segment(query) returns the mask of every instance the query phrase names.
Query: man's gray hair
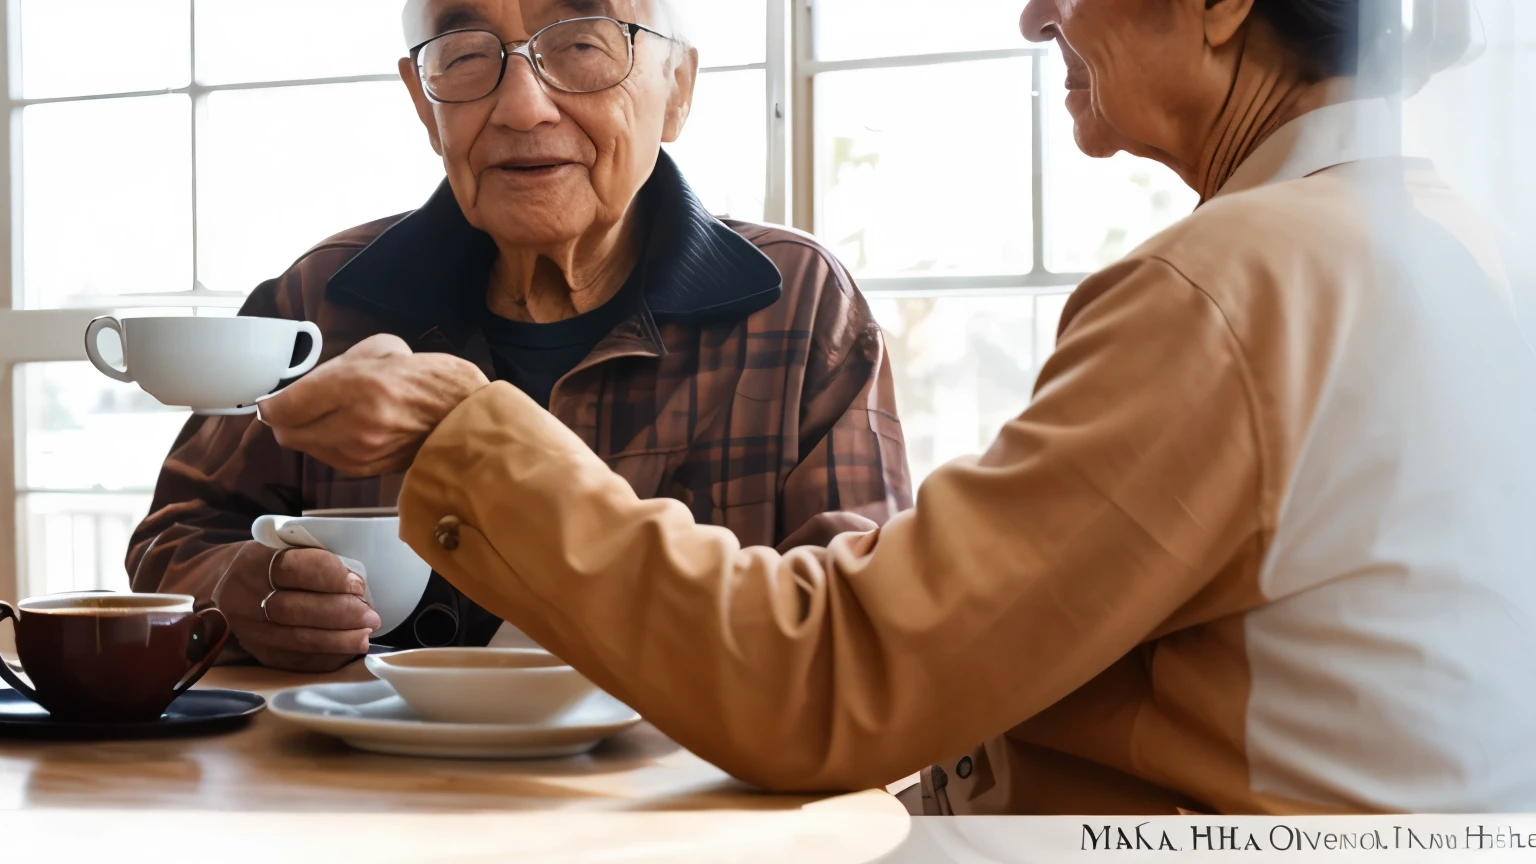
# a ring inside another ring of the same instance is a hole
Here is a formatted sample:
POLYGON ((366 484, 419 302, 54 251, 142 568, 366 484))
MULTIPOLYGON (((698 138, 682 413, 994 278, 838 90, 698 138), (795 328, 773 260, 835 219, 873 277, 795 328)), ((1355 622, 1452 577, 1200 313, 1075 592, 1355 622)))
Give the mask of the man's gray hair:
POLYGON ((678 0, 652 0, 656 29, 670 36, 673 40, 686 47, 691 46, 684 24, 684 19, 678 8, 678 0))
MULTIPOLYGON (((683 15, 679 11, 677 0, 650 0, 654 19, 650 24, 659 31, 669 36, 679 45, 685 48, 692 46, 686 34, 683 15)), ((402 8, 402 25, 408 47, 423 39, 426 22, 422 14, 426 0, 406 0, 402 8)))

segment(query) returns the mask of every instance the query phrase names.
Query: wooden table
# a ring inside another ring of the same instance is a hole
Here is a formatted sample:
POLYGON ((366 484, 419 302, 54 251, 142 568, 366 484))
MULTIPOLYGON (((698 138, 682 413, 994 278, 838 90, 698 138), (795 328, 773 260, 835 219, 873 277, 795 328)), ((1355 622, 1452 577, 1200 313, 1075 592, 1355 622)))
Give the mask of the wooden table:
MULTIPOLYGON (((0 857, 6 860, 84 860, 84 855, 111 855, 113 860, 166 860, 166 837, 179 837, 177 857, 195 861, 205 856, 193 850, 216 850, 219 861, 455 861, 857 862, 875 860, 901 844, 910 825, 903 807, 882 790, 827 798, 776 796, 752 791, 643 724, 605 743, 586 757, 537 761, 477 761, 404 758, 367 754, 263 712, 245 729, 217 737, 85 744, 0 740, 0 857)), ((369 680, 360 662, 330 676, 302 676, 249 667, 217 668, 200 685, 272 693, 285 687, 317 682, 369 680)))

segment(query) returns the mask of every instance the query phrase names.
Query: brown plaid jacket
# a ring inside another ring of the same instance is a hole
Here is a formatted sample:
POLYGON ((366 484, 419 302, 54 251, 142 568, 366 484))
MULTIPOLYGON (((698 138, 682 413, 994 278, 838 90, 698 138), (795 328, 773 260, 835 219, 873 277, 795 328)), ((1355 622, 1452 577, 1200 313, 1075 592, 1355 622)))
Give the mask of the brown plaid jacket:
MULTIPOLYGON (((694 196, 664 153, 640 200, 651 216, 642 310, 618 327, 554 388, 549 407, 643 497, 671 497, 687 503, 698 521, 728 527, 745 544, 775 546, 818 513, 844 510, 881 522, 911 504, 910 481, 881 332, 843 267, 812 239, 786 229, 713 219, 694 196)), ((446 183, 421 210, 351 229, 316 246, 280 277, 255 290, 241 314, 314 320, 324 333, 323 359, 333 358, 369 335, 394 332, 420 351, 449 352, 475 362, 494 380, 493 362, 479 323, 494 245, 466 223, 446 183)), ((252 418, 192 418, 178 437, 160 475, 150 514, 134 533, 126 563, 134 590, 187 593, 215 603, 222 578, 259 515, 316 509, 395 506, 403 475, 349 480, 313 459, 278 446, 267 427, 252 418)), ((485 644, 500 624, 435 576, 416 617, 380 640, 401 648, 421 644, 485 644)))

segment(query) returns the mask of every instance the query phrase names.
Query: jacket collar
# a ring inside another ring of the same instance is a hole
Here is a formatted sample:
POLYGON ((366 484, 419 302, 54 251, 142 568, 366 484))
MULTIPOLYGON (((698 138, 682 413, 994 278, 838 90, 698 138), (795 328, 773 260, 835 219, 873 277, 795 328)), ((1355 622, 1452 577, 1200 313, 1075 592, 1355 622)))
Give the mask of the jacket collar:
POLYGON ((1309 176, 1324 170, 1351 162, 1400 156, 1402 152, 1401 124, 1398 115, 1386 99, 1377 98, 1339 102, 1308 112, 1281 127, 1243 162, 1213 198, 1309 176))
MULTIPOLYGON (((388 322, 400 334, 415 337, 437 330, 459 347, 478 332, 487 281, 497 250, 491 238, 467 222, 446 179, 424 206, 395 223, 328 279, 326 297, 335 302, 361 308, 388 322)), ((644 278, 642 316, 649 332, 656 334, 654 322, 694 324, 740 319, 778 301, 783 280, 776 266, 752 243, 711 215, 687 184, 674 161, 663 151, 636 202, 649 222, 649 238, 640 265, 644 278)))

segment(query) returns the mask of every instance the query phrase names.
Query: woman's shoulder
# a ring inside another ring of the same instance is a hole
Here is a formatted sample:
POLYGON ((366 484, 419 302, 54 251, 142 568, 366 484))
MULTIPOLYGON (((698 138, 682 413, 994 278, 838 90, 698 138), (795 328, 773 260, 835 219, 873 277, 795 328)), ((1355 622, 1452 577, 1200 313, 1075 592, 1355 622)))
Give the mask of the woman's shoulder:
POLYGON ((1356 264, 1370 263, 1370 213, 1349 185, 1321 175, 1216 197, 1200 206, 1195 212, 1142 244, 1127 257, 1162 260, 1203 290, 1215 295, 1280 283, 1302 271, 1316 275, 1353 269, 1356 264))

